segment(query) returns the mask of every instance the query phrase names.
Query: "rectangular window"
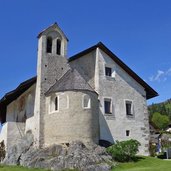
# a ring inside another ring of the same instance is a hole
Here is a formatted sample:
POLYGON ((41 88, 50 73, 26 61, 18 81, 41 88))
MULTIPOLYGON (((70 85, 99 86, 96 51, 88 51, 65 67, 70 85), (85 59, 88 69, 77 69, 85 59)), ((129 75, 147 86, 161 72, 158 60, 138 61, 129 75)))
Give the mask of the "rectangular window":
POLYGON ((126 101, 125 104, 126 102, 125 106, 126 104, 126 115, 129 116, 133 116, 133 106, 132 101, 126 101))
POLYGON ((108 67, 105 67, 105 75, 111 77, 112 75, 112 68, 108 67))
POLYGON ((105 114, 112 114, 112 103, 111 99, 105 99, 104 102, 104 106, 105 114))

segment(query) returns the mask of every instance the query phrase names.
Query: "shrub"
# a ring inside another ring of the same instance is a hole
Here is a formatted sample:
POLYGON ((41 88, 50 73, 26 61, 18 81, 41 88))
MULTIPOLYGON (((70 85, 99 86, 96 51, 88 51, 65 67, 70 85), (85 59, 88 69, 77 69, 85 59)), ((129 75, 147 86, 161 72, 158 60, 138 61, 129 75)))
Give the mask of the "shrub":
POLYGON ((135 159, 135 155, 136 155, 138 151, 138 146, 139 148, 140 144, 137 140, 130 139, 132 140, 122 141, 115 141, 117 142, 113 145, 107 148, 107 152, 112 156, 114 160, 121 162, 126 162, 131 161, 135 159))
POLYGON ((149 147, 150 156, 155 157, 156 155, 156 147, 157 149, 156 144, 150 142, 149 147))

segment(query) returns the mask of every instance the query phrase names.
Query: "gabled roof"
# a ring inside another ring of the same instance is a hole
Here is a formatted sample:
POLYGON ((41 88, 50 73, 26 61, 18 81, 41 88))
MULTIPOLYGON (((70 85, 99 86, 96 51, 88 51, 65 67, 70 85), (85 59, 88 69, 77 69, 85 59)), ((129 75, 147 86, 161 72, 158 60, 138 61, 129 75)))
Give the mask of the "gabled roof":
POLYGON ((52 28, 57 28, 63 35, 66 39, 68 41, 69 41, 67 37, 64 33, 56 22, 55 23, 46 28, 38 34, 37 38, 38 38, 45 32, 52 28))
POLYGON ((52 93, 63 91, 76 90, 84 90, 82 91, 86 90, 90 91, 95 92, 93 88, 89 85, 79 73, 78 71, 74 69, 72 69, 68 70, 54 85, 46 92, 46 95, 48 95, 52 93))
POLYGON ((0 100, 0 119, 1 123, 4 123, 6 120, 6 108, 8 104, 9 104, 16 99, 23 93, 28 89, 34 84, 36 83, 37 78, 36 76, 23 82, 15 89, 5 94, 0 100))
POLYGON ((124 70, 145 89, 147 96, 146 98, 148 99, 158 96, 158 93, 143 80, 132 70, 122 61, 112 52, 101 42, 99 42, 99 43, 79 53, 69 58, 68 61, 71 62, 78 59, 91 52, 98 48, 99 48, 103 51, 110 57, 112 58, 114 62, 115 62, 124 70))
POLYGON ((36 77, 32 77, 32 78, 27 80, 23 82, 15 89, 5 94, 2 98, 1 100, 0 98, 0 105, 2 104, 6 104, 6 105, 10 103, 18 97, 28 89, 35 83, 36 83, 37 77, 35 76, 36 77))

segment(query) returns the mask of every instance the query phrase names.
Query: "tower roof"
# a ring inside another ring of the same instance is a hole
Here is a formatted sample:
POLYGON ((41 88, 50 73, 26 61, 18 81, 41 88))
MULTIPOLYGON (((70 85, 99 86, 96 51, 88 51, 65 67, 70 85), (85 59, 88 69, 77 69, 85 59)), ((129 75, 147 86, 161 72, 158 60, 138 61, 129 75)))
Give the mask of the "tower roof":
POLYGON ((46 92, 46 95, 50 95, 48 94, 58 92, 62 91, 77 90, 86 90, 90 91, 95 92, 94 90, 85 80, 79 73, 78 71, 74 69, 72 69, 68 70, 54 85, 46 92))
POLYGON ((56 22, 55 23, 46 28, 39 33, 37 37, 39 38, 43 33, 45 33, 51 29, 56 29, 60 31, 62 35, 66 38, 67 41, 69 41, 69 40, 65 34, 56 22))

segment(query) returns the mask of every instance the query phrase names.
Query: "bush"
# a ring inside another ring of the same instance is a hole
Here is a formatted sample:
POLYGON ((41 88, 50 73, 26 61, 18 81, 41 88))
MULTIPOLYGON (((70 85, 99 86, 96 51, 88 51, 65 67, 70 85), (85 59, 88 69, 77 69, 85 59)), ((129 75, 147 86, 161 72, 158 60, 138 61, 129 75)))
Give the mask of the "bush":
POLYGON ((107 152, 112 156, 114 160, 121 162, 126 162, 131 161, 135 159, 135 155, 136 155, 138 151, 138 146, 139 148, 140 144, 137 140, 130 139, 132 140, 122 141, 115 141, 117 142, 113 145, 107 148, 107 152))
POLYGON ((150 142, 149 147, 150 156, 155 157, 156 155, 156 149, 157 147, 155 146, 157 145, 150 142))

